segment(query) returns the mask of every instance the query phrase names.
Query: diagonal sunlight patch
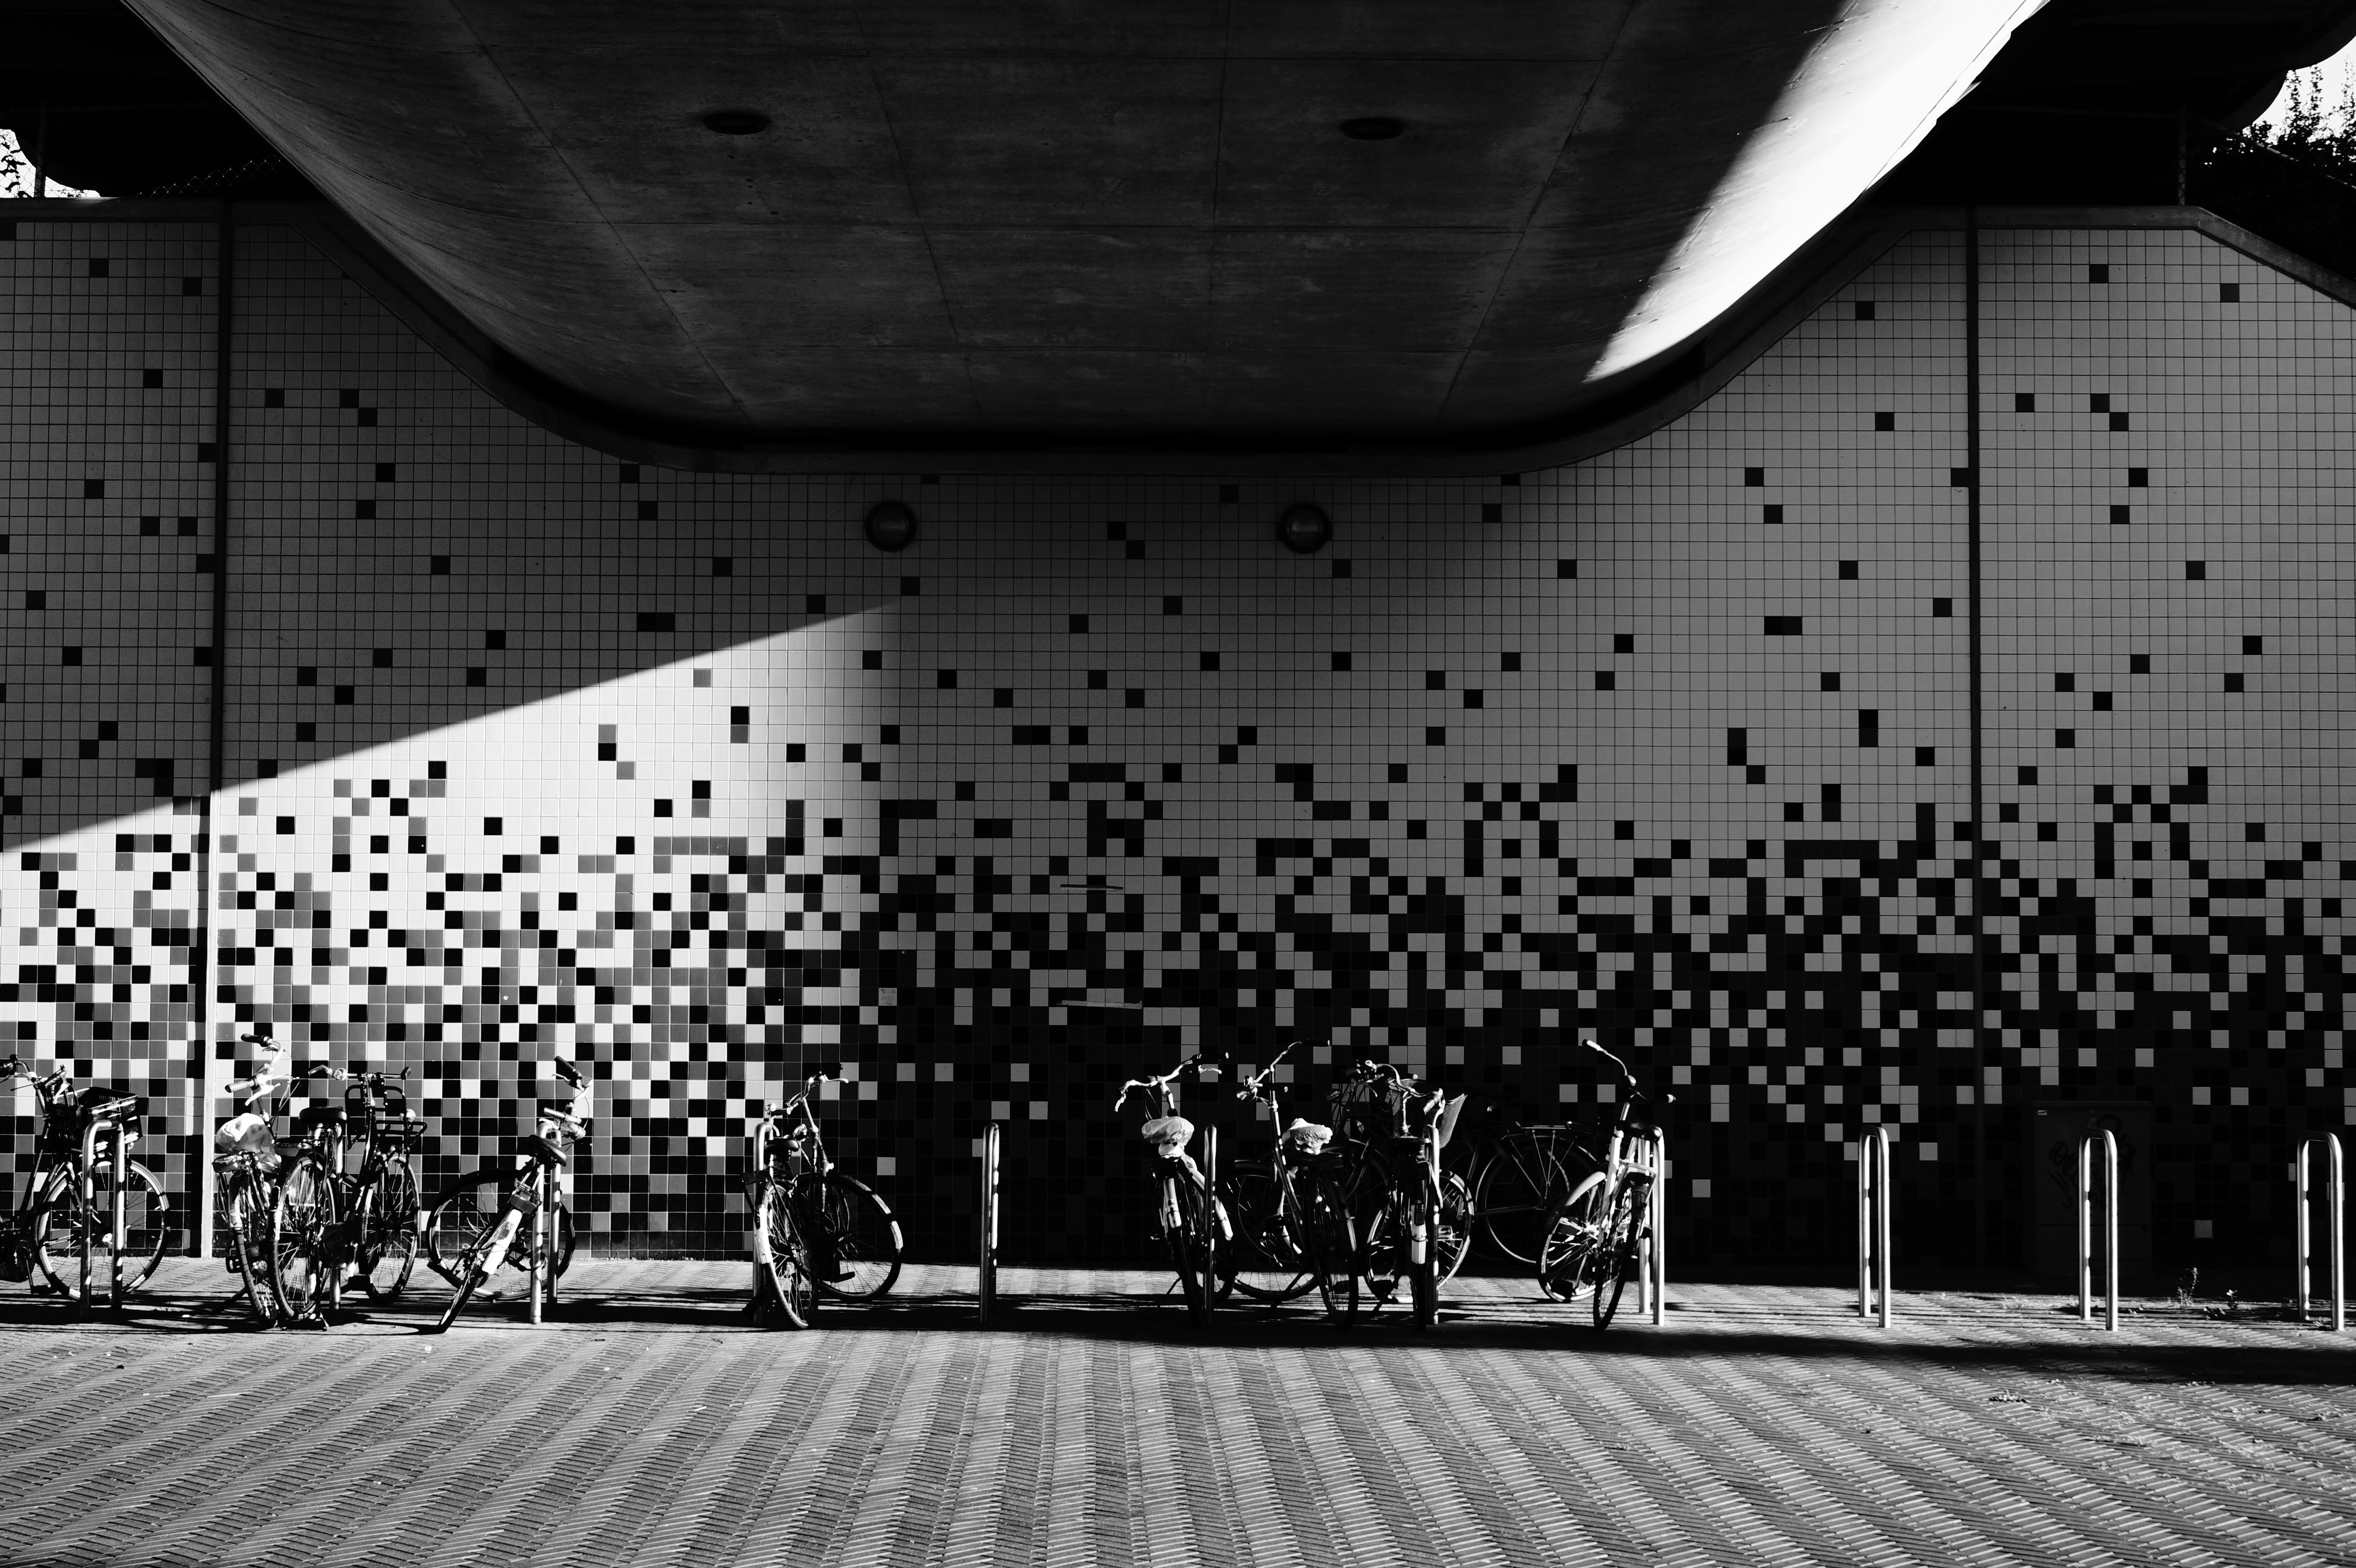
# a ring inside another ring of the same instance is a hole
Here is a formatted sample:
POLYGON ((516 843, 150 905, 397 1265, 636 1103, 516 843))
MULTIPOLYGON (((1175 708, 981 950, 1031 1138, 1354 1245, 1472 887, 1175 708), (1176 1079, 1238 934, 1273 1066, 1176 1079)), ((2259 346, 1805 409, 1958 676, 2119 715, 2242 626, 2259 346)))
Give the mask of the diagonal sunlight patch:
POLYGON ((2044 6, 2045 0, 1850 0, 1789 81, 1767 122, 1756 129, 1704 208, 1586 377, 1590 382, 1623 371, 1671 350, 1699 334, 1833 221, 1905 156, 1967 91, 2018 27, 2044 6))

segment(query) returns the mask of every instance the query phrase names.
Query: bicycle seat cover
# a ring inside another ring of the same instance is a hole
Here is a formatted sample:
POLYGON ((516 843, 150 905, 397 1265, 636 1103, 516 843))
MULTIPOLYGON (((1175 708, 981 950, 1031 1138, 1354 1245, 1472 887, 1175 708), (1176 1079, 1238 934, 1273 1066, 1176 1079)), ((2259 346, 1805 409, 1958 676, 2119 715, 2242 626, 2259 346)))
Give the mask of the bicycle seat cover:
POLYGON ((1182 1116, 1156 1117, 1146 1122, 1141 1129, 1141 1135, 1163 1158, 1176 1157, 1187 1148, 1195 1131, 1194 1125, 1182 1116))
POLYGON ((1312 1157, 1321 1154, 1333 1138, 1333 1131, 1330 1127, 1296 1118, 1286 1130, 1285 1136, 1289 1144, 1307 1156, 1312 1157))
POLYGON ((249 1112, 232 1117, 222 1125, 216 1134, 216 1148, 222 1153, 252 1153, 258 1155, 270 1152, 273 1141, 270 1125, 261 1115, 249 1112))

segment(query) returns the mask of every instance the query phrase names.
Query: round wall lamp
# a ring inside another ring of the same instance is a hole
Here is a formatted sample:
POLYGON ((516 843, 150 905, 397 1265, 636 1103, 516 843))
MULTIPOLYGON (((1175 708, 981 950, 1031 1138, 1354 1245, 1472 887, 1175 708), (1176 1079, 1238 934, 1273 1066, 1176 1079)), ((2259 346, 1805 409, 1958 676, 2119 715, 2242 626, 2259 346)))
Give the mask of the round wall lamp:
POLYGON ((1343 135, 1354 140, 1375 141, 1392 139, 1400 136, 1407 127, 1404 121, 1392 116, 1366 116, 1340 121, 1337 128, 1343 135))
POLYGON ((717 134, 732 136, 744 136, 757 133, 766 129, 771 123, 769 117, 756 112, 739 110, 727 110, 710 112, 701 117, 701 123, 706 129, 717 134))
POLYGON ((1329 515, 1320 507, 1308 503, 1298 503, 1287 508, 1280 517, 1277 527, 1278 539, 1289 550, 1300 554, 1314 553, 1326 546, 1333 538, 1333 526, 1329 515))
POLYGON ((906 549, 916 539, 919 521, 911 508, 897 500, 884 500, 867 511, 862 528, 869 543, 882 552, 895 553, 906 549))

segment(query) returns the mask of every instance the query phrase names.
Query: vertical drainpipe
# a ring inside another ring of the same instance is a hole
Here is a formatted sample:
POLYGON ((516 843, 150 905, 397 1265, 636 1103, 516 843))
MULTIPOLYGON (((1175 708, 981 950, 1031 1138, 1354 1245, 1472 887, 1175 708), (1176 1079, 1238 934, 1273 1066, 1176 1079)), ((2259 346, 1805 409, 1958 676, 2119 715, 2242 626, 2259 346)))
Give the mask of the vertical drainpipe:
POLYGON ((198 1100, 192 1139, 192 1187, 198 1195, 191 1253, 198 1257, 209 1256, 216 1197, 210 1163, 211 1042, 209 1039, 211 950, 209 913, 213 901, 211 858, 215 798, 224 784, 229 551, 231 448, 231 357, 235 279, 234 203, 224 200, 218 226, 217 294, 215 342, 213 514, 208 753, 196 840, 197 899, 190 968, 193 1036, 191 1074, 198 1100))
POLYGON ((1969 769, 1968 845, 1971 887, 1971 975, 1974 1093, 1974 1263, 1976 1271, 1985 1271, 1987 1254, 1987 876, 1983 757, 1982 478, 1979 239, 1976 206, 1966 208, 1964 256, 1966 408, 1967 595, 1969 769))

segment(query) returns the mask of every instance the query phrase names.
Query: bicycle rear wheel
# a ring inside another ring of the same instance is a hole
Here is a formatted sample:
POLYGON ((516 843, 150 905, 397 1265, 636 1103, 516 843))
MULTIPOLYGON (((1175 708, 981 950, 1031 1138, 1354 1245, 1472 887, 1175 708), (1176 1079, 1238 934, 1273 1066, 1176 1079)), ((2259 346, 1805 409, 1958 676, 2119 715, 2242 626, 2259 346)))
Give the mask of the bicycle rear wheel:
MULTIPOLYGON (((470 1254, 476 1244, 498 1221, 507 1190, 519 1179, 512 1161, 484 1167, 444 1186, 427 1211, 424 1228, 425 1255, 429 1268, 455 1285, 457 1261, 470 1254)), ((571 1262, 575 1241, 570 1207, 561 1204, 553 1211, 553 1275, 561 1278, 571 1262)), ((509 1247, 504 1267, 518 1270, 519 1279, 528 1264, 528 1248, 520 1243, 509 1247)))
POLYGON ((1285 1212, 1284 1194, 1273 1167, 1264 1160, 1232 1162, 1219 1181, 1235 1235, 1221 1265, 1221 1287, 1271 1305, 1298 1297, 1315 1286, 1317 1280, 1294 1218, 1285 1212))
MULTIPOLYGON (((113 1161, 102 1157, 92 1166, 92 1204, 85 1215, 78 1183, 70 1167, 56 1168, 32 1221, 33 1260, 49 1284, 61 1294, 79 1294, 83 1232, 89 1230, 93 1295, 106 1288, 113 1261, 112 1240, 113 1161)), ((169 1235, 168 1201, 151 1172, 135 1161, 127 1163, 123 1195, 124 1239, 121 1254, 122 1285, 126 1293, 143 1284, 155 1270, 169 1235)))
POLYGON ((1473 1189, 1473 1207, 1482 1236, 1488 1245, 1514 1263, 1528 1265, 1536 1264, 1547 1235, 1549 1217, 1573 1187, 1572 1162, 1578 1157, 1567 1132, 1518 1127, 1499 1138, 1480 1168, 1473 1189))
POLYGON ((399 1298, 411 1276, 418 1251, 418 1193, 415 1177, 405 1161, 387 1164, 368 1194, 359 1260, 362 1287, 372 1300, 388 1303, 399 1298))
POLYGON ((809 1328, 815 1315, 816 1298, 809 1252, 796 1216, 798 1207, 776 1182, 764 1182, 757 1221, 766 1242, 764 1267, 770 1294, 770 1307, 792 1328, 809 1328))
POLYGON ((815 1182, 807 1177, 796 1189, 805 1199, 800 1217, 808 1233, 815 1288, 829 1296, 851 1301, 881 1297, 892 1288, 901 1272, 903 1240, 900 1227, 887 1202, 862 1181, 836 1169, 815 1182))
POLYGON ((289 1319, 298 1323, 316 1317, 336 1284, 333 1275, 341 1265, 329 1258, 330 1242, 338 1218, 333 1177, 318 1155, 306 1153, 292 1157, 281 1172, 273 1204, 272 1224, 273 1280, 289 1319))

